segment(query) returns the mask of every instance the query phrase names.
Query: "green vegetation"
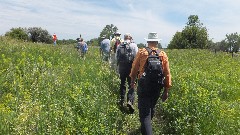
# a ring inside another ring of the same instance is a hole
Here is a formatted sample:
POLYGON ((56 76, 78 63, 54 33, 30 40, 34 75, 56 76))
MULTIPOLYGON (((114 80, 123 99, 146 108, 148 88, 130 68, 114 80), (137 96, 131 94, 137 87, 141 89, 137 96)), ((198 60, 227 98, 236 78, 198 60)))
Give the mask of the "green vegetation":
POLYGON ((180 33, 178 31, 174 34, 172 39, 169 44, 167 48, 170 49, 211 49, 216 51, 220 51, 235 52, 239 52, 240 44, 240 36, 237 32, 229 34, 226 34, 226 38, 219 42, 214 43, 209 37, 207 28, 203 26, 203 25, 200 21, 197 15, 190 15, 188 18, 188 20, 187 24, 180 33))
MULTIPOLYGON (((117 104, 119 80, 117 74, 109 69, 109 64, 101 62, 97 47, 90 47, 85 61, 80 58, 73 45, 57 46, 18 42, 13 40, 9 40, 4 37, 0 37, 0 115, 0 134, 88 134, 92 135, 99 134, 105 135, 110 134, 128 134, 131 132, 137 132, 139 127, 138 110, 132 115, 120 112, 117 104)), ((153 120, 154 134, 238 134, 240 127, 240 83, 240 71, 239 67, 240 63, 240 57, 236 57, 232 58, 224 53, 215 53, 205 50, 166 50, 169 57, 173 83, 168 101, 164 103, 159 102, 157 106, 157 113, 153 120)))
POLYGON ((240 83, 240 57, 231 58, 231 56, 226 53, 220 52, 216 54, 207 50, 169 50, 168 54, 170 62, 173 84, 170 94, 170 98, 167 102, 163 104, 165 117, 165 129, 168 130, 167 133, 182 134, 180 133, 189 134, 236 134, 240 132, 240 83))
POLYGON ((38 42, 50 44, 53 43, 52 38, 52 37, 47 30, 42 29, 41 27, 34 27, 24 28, 18 27, 20 28, 13 28, 9 30, 11 31, 6 32, 5 36, 9 37, 13 39, 21 40, 26 41, 38 42))
POLYGON ((1 53, 0 60, 0 93, 0 130, 1 134, 88 134, 117 134, 126 131, 124 122, 127 117, 131 120, 131 116, 127 116, 120 112, 116 103, 117 102, 118 80, 116 75, 108 69, 108 65, 101 62, 98 53, 98 48, 90 48, 89 53, 87 55, 87 60, 83 61, 79 56, 73 46, 59 46, 55 47, 50 45, 38 45, 30 43, 23 43, 12 41, 8 41, 1 37, 0 46, 1 53))
POLYGON ((176 33, 173 37, 168 46, 169 49, 203 49, 210 48, 208 43, 208 32, 206 27, 203 27, 203 25, 200 21, 197 15, 190 15, 188 18, 188 20, 187 25, 183 28, 182 32, 176 32, 176 33))

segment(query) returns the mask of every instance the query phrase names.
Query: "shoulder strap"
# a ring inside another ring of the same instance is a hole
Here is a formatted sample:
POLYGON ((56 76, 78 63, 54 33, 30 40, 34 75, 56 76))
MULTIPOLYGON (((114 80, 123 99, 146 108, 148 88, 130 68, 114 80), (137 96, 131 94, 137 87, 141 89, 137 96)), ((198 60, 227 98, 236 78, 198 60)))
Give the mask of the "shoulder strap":
POLYGON ((144 48, 148 51, 148 55, 150 55, 151 54, 153 50, 148 47, 144 48))
POLYGON ((160 56, 160 49, 157 48, 155 51, 157 56, 160 56))
POLYGON ((148 47, 144 48, 147 50, 149 55, 153 52, 157 53, 156 54, 156 56, 161 56, 159 55, 161 51, 159 51, 161 50, 157 48, 156 50, 153 50, 148 47))

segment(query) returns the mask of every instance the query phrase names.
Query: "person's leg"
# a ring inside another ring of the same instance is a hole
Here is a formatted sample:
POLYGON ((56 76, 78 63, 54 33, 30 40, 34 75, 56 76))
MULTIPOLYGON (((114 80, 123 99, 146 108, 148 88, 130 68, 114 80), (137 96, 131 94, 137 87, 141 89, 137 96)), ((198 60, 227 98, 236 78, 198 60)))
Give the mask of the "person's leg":
MULTIPOLYGON (((128 102, 130 100, 133 104, 134 100, 134 88, 131 88, 131 76, 130 78, 128 74, 127 78, 128 88, 128 92, 127 96, 128 94, 127 98, 128 102)), ((129 74, 130 74, 130 73, 129 72, 129 74)))
POLYGON ((150 105, 151 107, 151 101, 150 97, 146 96, 141 93, 142 89, 139 85, 138 87, 138 101, 139 115, 141 126, 141 133, 144 135, 152 135, 152 131, 151 118, 151 110, 150 105))
POLYGON ((128 102, 127 105, 129 109, 129 110, 132 114, 134 111, 134 105, 133 107, 135 95, 134 88, 131 88, 131 79, 128 75, 127 79, 128 85, 127 101, 128 102))
POLYGON ((126 76, 123 71, 122 73, 121 71, 120 76, 120 81, 121 79, 120 88, 120 104, 123 105, 125 97, 126 91, 125 80, 126 82, 126 76))
POLYGON ((146 97, 139 97, 139 114, 141 126, 141 131, 143 135, 152 135, 152 131, 151 118, 151 113, 150 102, 150 98, 146 97))
POLYGON ((151 102, 150 100, 151 104, 150 106, 151 108, 151 120, 153 118, 155 111, 155 107, 160 96, 161 89, 159 89, 161 88, 157 86, 153 88, 155 89, 153 94, 151 96, 151 102))

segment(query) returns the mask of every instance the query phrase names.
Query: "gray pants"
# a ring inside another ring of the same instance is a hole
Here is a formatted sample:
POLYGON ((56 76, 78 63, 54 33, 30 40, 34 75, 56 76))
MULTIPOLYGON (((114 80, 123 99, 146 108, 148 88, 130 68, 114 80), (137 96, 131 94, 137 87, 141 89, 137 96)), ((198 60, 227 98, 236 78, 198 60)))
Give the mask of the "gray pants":
POLYGON ((113 54, 110 54, 110 65, 111 69, 117 72, 118 74, 118 69, 117 62, 115 58, 115 53, 111 53, 113 54))
POLYGON ((103 52, 102 55, 102 60, 105 61, 109 61, 110 60, 109 56, 110 58, 109 52, 103 52))

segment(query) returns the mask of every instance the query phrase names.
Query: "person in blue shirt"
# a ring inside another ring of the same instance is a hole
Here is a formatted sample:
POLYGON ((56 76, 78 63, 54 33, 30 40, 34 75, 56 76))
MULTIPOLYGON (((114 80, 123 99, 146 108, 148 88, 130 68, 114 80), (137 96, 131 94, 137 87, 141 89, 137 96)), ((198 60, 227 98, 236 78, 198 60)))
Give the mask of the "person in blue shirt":
POLYGON ((110 53, 110 40, 106 38, 106 35, 104 35, 101 37, 103 40, 101 42, 100 48, 102 52, 102 59, 105 61, 109 61, 110 53))
POLYGON ((87 46, 86 42, 84 42, 83 38, 80 38, 78 44, 78 45, 80 49, 80 53, 81 57, 85 60, 85 56, 88 50, 88 44, 87 46))

